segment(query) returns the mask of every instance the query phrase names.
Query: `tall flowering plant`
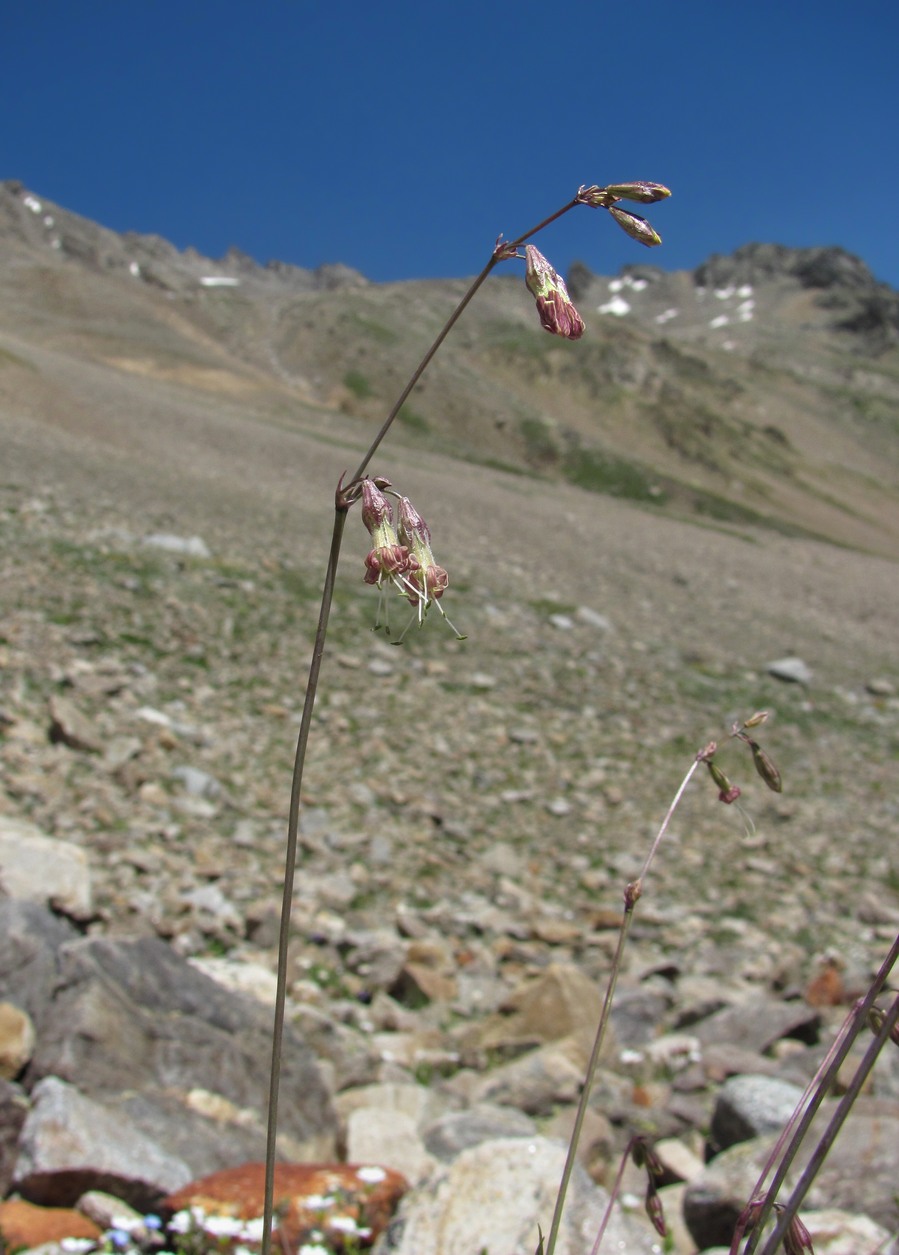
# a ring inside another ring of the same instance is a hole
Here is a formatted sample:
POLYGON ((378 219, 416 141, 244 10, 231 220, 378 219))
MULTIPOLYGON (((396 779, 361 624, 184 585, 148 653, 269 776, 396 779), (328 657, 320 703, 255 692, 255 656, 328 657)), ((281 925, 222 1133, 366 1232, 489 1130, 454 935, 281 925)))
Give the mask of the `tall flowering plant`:
MULTIPOLYGON (((341 477, 336 487, 334 525, 295 756, 287 831, 285 866, 279 939, 279 956, 268 1109, 263 1255, 269 1254, 274 1206, 274 1171, 281 1061, 287 986, 287 953, 298 839, 301 787, 314 704, 323 662, 336 573, 348 514, 357 503, 371 544, 364 559, 363 581, 379 589, 382 599, 397 597, 412 607, 412 616, 397 641, 401 641, 411 624, 423 625, 434 606, 459 638, 463 639, 447 618, 442 601, 451 584, 447 570, 434 559, 429 525, 409 498, 395 489, 387 477, 369 474, 369 468, 399 412, 453 327, 493 270, 502 263, 524 261, 526 286, 534 298, 540 323, 546 332, 576 341, 586 333, 585 323, 569 296, 565 282, 547 258, 530 241, 558 218, 580 207, 606 210, 614 222, 645 247, 661 244, 660 237, 643 217, 621 208, 622 200, 646 205, 664 200, 671 194, 665 186, 648 182, 581 186, 571 201, 513 240, 498 238, 486 263, 404 386, 351 478, 341 477)), ((554 1230, 549 1236, 550 1252, 556 1236, 554 1230)))

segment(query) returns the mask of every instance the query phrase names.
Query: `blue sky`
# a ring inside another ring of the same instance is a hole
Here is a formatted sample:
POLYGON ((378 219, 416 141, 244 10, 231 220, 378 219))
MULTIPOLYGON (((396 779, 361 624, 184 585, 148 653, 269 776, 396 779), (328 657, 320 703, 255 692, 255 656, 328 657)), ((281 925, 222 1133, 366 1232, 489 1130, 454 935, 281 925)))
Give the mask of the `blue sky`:
POLYGON ((673 200, 646 211, 665 241, 651 254, 616 230, 606 214, 579 208, 541 237, 541 248, 563 272, 576 257, 603 274, 635 260, 681 269, 755 239, 804 246, 836 243, 862 256, 878 277, 899 288, 899 165, 897 147, 899 7, 889 2, 666 0, 572 2, 468 0, 48 0, 38 4, 12 0, 0 13, 0 177, 21 179, 32 191, 115 229, 156 233, 217 258, 233 244, 261 261, 276 258, 307 267, 341 260, 377 280, 472 274, 482 266, 497 234, 516 235, 568 200, 580 184, 638 178, 669 184, 673 200))

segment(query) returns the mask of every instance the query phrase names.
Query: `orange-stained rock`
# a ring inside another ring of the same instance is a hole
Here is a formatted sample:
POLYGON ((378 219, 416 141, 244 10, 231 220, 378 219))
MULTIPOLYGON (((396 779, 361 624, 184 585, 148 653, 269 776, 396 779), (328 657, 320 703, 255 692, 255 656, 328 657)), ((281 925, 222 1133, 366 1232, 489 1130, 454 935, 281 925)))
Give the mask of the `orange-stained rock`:
POLYGON ((822 962, 817 973, 810 982, 805 993, 805 999, 808 1004, 814 1007, 839 1006, 848 1000, 838 960, 828 959, 822 962))
MULTIPOLYGON (((280 1244, 293 1252, 317 1231, 325 1235, 338 1251, 343 1249, 343 1238, 352 1238, 357 1246, 371 1246, 387 1224, 408 1185, 404 1177, 390 1169, 373 1166, 335 1163, 331 1164, 278 1164, 275 1169, 274 1198, 276 1215, 280 1218, 280 1244)), ((264 1164, 248 1163, 235 1168, 223 1170, 194 1181, 168 1196, 161 1205, 167 1214, 198 1207, 208 1216, 253 1220, 262 1216, 264 1207, 264 1164)))
POLYGON ((7 1250, 38 1247, 46 1243, 56 1243, 67 1237, 98 1239, 102 1231, 94 1223, 75 1209, 44 1207, 20 1200, 0 1201, 0 1230, 7 1250))

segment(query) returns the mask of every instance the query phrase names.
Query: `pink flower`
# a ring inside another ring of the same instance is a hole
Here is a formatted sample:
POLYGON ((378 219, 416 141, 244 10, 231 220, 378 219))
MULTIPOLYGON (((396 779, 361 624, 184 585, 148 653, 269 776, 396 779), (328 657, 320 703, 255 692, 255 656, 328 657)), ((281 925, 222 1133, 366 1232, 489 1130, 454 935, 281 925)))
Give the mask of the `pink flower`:
POLYGON ((420 612, 427 609, 431 601, 439 599, 448 586, 449 578, 445 569, 436 564, 431 548, 431 537, 429 527, 407 497, 399 497, 397 505, 398 525, 398 536, 411 552, 410 567, 408 582, 415 586, 408 599, 412 605, 418 604, 420 612))
POLYGON ((585 331, 585 324, 570 298, 564 281, 540 251, 532 245, 526 245, 526 285, 535 298, 542 326, 549 332, 573 340, 579 339, 585 331))
POLYGON ((362 482, 362 518, 374 542, 373 547, 365 558, 365 582, 380 587, 384 578, 400 583, 414 561, 407 546, 400 543, 394 526, 392 509, 388 500, 379 487, 369 477, 362 482))

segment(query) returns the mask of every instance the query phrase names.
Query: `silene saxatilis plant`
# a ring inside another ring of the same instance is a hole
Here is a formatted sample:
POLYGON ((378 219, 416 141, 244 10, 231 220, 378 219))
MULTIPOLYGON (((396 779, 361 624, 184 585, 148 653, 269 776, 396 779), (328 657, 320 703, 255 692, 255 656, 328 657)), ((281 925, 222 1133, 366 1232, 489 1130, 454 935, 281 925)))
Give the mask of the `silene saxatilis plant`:
MULTIPOLYGON (((440 617, 459 640, 465 638, 449 619, 443 603, 451 578, 434 556, 429 526, 413 502, 373 463, 400 410, 460 317, 493 271, 500 265, 523 265, 525 284, 534 298, 539 322, 547 332, 576 342, 587 330, 560 274, 531 240, 564 215, 579 208, 603 209, 634 241, 651 248, 662 240, 648 220, 627 205, 651 205, 669 198, 670 189, 656 182, 636 181, 580 187, 572 199, 526 232, 508 241, 499 236, 486 262, 407 381, 354 473, 342 475, 336 485, 333 528, 297 743, 288 815, 268 1112, 262 1255, 270 1255, 274 1212, 274 1182, 282 1044, 286 1003, 288 943, 298 845, 300 799, 308 741, 323 662, 337 569, 347 522, 355 507, 368 534, 368 547, 362 565, 362 579, 379 591, 377 623, 396 645, 429 618, 440 617)), ((783 1135, 734 1232, 731 1255, 812 1253, 813 1247, 797 1211, 814 1173, 852 1102, 852 1090, 846 1093, 790 1200, 780 1203, 777 1195, 795 1151, 853 1041, 868 1026, 875 1035, 858 1073, 871 1066, 884 1042, 899 1042, 899 996, 886 1011, 876 1004, 899 952, 898 937, 864 999, 856 1004, 783 1135)), ((625 886, 622 919, 555 1206, 546 1231, 535 1233, 535 1255, 553 1255, 559 1236, 565 1201, 594 1077, 606 1033, 626 941, 652 865, 678 806, 693 777, 705 768, 723 805, 739 804, 740 790, 720 767, 717 743, 711 742, 695 752, 636 878, 625 886)), ((628 1158, 646 1172, 646 1212, 663 1241, 668 1233, 658 1190, 662 1170, 652 1146, 637 1135, 629 1144, 590 1255, 598 1253, 628 1158)), ((757 773, 767 787, 779 793, 782 787, 779 770, 756 737, 768 714, 759 711, 731 728, 729 739, 748 754, 757 773)))

